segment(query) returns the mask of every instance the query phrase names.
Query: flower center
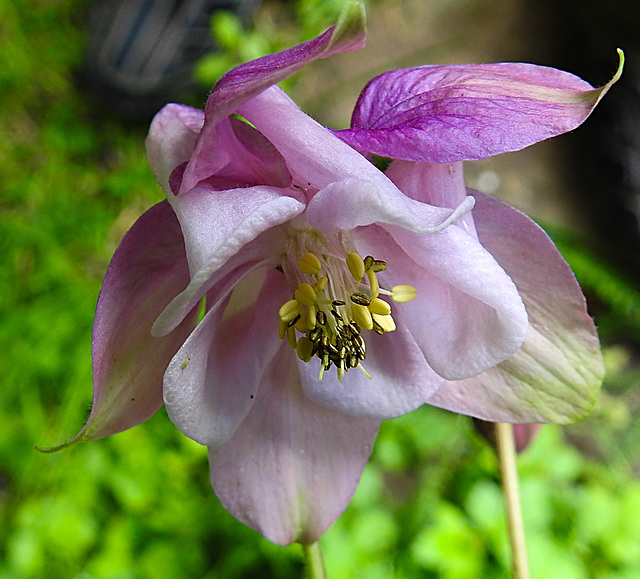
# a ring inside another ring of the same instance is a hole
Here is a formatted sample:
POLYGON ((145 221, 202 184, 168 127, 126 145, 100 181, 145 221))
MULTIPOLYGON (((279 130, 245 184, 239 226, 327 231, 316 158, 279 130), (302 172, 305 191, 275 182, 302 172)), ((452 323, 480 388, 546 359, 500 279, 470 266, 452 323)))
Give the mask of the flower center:
POLYGON ((399 303, 411 301, 418 293, 411 285, 396 285, 390 290, 380 289, 377 274, 387 269, 387 262, 367 256, 363 259, 358 252, 341 252, 318 253, 306 252, 287 275, 294 279, 297 285, 293 298, 284 303, 279 310, 280 323, 279 335, 282 340, 286 338, 301 360, 308 363, 315 355, 322 363, 319 376, 321 381, 325 371, 335 366, 340 382, 347 370, 358 367, 367 377, 371 378, 361 363, 366 359, 366 348, 362 330, 373 331, 380 335, 396 330, 396 325, 391 313, 391 304, 378 296, 384 295, 399 303))

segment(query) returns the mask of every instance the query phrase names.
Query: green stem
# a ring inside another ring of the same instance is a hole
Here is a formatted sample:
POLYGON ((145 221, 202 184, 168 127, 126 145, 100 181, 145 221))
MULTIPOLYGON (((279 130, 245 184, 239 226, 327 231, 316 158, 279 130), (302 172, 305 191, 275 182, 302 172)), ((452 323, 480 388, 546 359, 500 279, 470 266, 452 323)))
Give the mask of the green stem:
POLYGON ((525 541, 525 536, 518 487, 513 429, 513 425, 505 423, 495 423, 495 429, 497 450, 501 482, 503 491, 512 557, 513 579, 529 579, 529 573, 525 541))
POLYGON ((308 574, 309 579, 326 579, 326 575, 324 565, 322 553, 319 540, 311 545, 302 545, 307 564, 308 574))

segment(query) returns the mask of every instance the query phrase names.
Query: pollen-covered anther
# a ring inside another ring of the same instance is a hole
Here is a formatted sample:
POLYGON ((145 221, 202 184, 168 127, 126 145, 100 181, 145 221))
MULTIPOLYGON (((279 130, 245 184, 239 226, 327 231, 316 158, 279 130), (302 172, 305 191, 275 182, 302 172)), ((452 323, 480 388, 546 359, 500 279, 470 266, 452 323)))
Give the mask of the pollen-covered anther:
POLYGON ((372 316, 374 323, 378 325, 384 332, 391 332, 396 330, 396 324, 391 315, 381 315, 373 313, 372 316))

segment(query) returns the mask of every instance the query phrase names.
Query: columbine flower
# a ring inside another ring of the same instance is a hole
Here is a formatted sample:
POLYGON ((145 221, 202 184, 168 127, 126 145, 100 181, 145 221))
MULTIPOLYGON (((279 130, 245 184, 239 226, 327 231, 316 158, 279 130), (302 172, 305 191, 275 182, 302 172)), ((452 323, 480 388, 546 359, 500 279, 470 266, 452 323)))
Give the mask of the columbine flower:
POLYGON ((76 440, 98 439, 143 422, 164 403, 172 421, 188 436, 209 447, 212 487, 231 514, 277 543, 312 542, 325 532, 348 503, 369 455, 380 422, 428 403, 488 420, 524 422, 567 422, 585 414, 593 402, 603 373, 597 338, 575 278, 546 235, 528 218, 495 199, 465 190, 460 161, 516 149, 579 126, 604 93, 565 72, 522 64, 425 67, 391 72, 371 81, 357 104, 351 130, 334 133, 309 118, 274 84, 312 60, 361 46, 364 38, 360 8, 351 5, 339 25, 307 43, 238 67, 217 82, 203 111, 169 104, 154 118, 147 142, 150 164, 168 199, 146 212, 124 237, 109 267, 97 307, 93 345, 95 390, 92 414, 76 440), (396 159, 384 175, 361 153, 368 151, 396 159))

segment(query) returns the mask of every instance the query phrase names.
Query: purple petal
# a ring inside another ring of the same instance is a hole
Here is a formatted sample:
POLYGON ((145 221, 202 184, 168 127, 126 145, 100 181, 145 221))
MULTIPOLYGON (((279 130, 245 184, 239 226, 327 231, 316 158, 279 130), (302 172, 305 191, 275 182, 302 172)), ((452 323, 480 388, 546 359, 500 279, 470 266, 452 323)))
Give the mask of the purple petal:
POLYGON ((206 143, 210 141, 209 134, 218 123, 261 92, 289 76, 315 60, 328 57, 334 54, 359 49, 364 46, 365 34, 364 7, 356 3, 349 3, 345 7, 337 25, 316 38, 277 53, 265 56, 241 65, 224 75, 214 87, 205 107, 206 120, 201 139, 185 173, 184 189, 190 189, 201 179, 207 177, 208 165, 206 158, 206 143))
POLYGON ((526 216, 498 200, 476 192, 477 203, 474 216, 480 239, 514 281, 529 313, 530 327, 522 348, 504 362, 474 378, 445 384, 427 403, 494 422, 537 423, 568 423, 583 417, 594 404, 604 372, 597 334, 593 322, 587 313, 583 294, 569 267, 546 234, 526 216))
MULTIPOLYGON (((528 327, 528 318, 520 296, 513 282, 493 257, 479 242, 455 224, 440 233, 421 235, 396 227, 386 227, 386 231, 359 231, 358 236, 375 236, 376 242, 388 251, 397 243, 403 251, 388 261, 389 268, 379 276, 381 284, 409 283, 418 289, 418 297, 410 302, 393 306, 397 327, 404 326, 409 330, 430 366, 441 376, 448 379, 459 379, 473 376, 503 361, 521 346, 528 327)), ((382 252, 380 258, 387 259, 382 252)))
POLYGON ((115 253, 108 269, 98 301, 93 334, 94 399, 90 416, 78 438, 82 440, 97 439, 125 430, 146 420, 162 406, 162 377, 169 362, 196 324, 198 309, 193 309, 173 332, 161 338, 151 337, 151 326, 158 315, 172 298, 184 288, 189 279, 186 257, 181 232, 173 211, 166 201, 156 205, 143 214, 125 236, 115 253))
POLYGON ((370 453, 379 425, 378 420, 344 415, 314 403, 303 394, 298 376, 294 351, 284 342, 280 351, 264 374, 251 411, 230 440, 219 448, 210 448, 211 482, 224 507, 235 517, 275 543, 285 545, 296 541, 309 544, 319 539, 345 509, 355 490, 370 453))
POLYGON ((170 363, 164 378, 164 400, 170 419, 187 436, 205 445, 218 446, 228 440, 254 404, 254 397, 263 374, 281 345, 278 335, 279 320, 276 311, 288 299, 290 291, 283 275, 275 270, 265 278, 263 269, 245 278, 240 284, 235 284, 235 292, 230 305, 220 301, 207 314, 170 363))
POLYGON ((197 165, 203 170, 199 173, 191 175, 191 181, 184 178, 189 165, 180 166, 171 177, 173 189, 182 194, 190 189, 194 180, 202 186, 206 185, 215 190, 264 185, 279 187, 288 187, 291 182, 291 176, 287 168, 285 160, 275 147, 261 134, 247 123, 237 118, 224 118, 204 135, 200 143, 200 152, 197 165))
POLYGON ((623 59, 620 51, 620 66, 614 78, 604 87, 597 89, 575 76, 556 69, 521 63, 499 63, 479 65, 424 66, 390 71, 371 80, 362 92, 353 114, 351 128, 336 133, 353 147, 387 157, 414 161, 447 163, 455 161, 480 159, 506 152, 518 150, 537 142, 572 130, 581 124, 621 74, 623 59))

